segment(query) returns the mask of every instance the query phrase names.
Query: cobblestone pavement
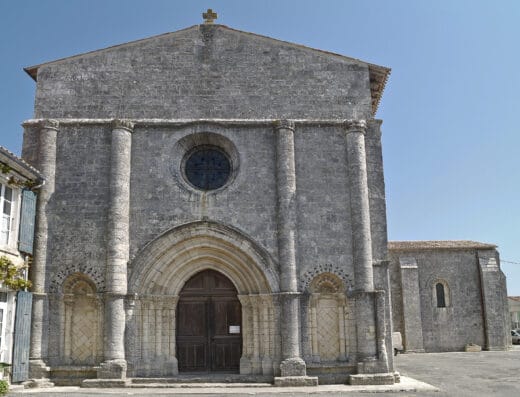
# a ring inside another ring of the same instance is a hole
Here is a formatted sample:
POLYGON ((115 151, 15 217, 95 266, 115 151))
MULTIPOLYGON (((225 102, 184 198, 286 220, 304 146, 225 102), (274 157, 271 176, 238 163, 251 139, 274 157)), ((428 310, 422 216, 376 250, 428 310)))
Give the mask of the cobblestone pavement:
MULTIPOLYGON (((438 392, 419 382, 415 383, 421 391, 394 391, 391 396, 452 397, 486 397, 490 396, 509 397, 520 396, 520 346, 515 346, 512 350, 504 352, 410 354, 400 355, 395 360, 401 374, 437 387, 438 392)), ((296 397, 325 395, 329 397, 347 396, 366 397, 368 392, 389 392, 388 388, 383 387, 360 391, 348 386, 319 386, 315 388, 286 388, 280 389, 270 388, 226 388, 222 389, 212 388, 198 389, 194 388, 186 389, 98 389, 62 388, 16 391, 8 394, 12 396, 35 397, 87 397, 104 395, 114 397, 132 396, 177 397, 195 397, 206 396, 210 397, 230 395, 237 396, 271 396, 296 397)), ((412 379, 408 385, 414 386, 412 379)))

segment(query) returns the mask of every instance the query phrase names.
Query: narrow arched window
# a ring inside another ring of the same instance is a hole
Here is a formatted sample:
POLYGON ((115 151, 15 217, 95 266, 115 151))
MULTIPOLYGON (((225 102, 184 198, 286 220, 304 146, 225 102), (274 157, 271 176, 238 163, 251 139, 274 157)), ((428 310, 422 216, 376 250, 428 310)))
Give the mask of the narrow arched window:
POLYGON ((436 290, 437 306, 438 308, 442 308, 446 307, 445 292, 444 285, 441 283, 437 283, 436 286, 436 290))

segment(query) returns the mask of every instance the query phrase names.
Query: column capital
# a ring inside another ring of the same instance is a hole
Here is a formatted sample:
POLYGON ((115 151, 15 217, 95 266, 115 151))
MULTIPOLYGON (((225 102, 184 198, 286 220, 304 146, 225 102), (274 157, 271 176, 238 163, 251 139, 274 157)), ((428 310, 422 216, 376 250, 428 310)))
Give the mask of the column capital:
POLYGON ((118 129, 122 129, 132 133, 135 125, 135 123, 129 120, 125 119, 113 119, 111 123, 112 130, 118 129))
POLYGON ((288 129, 294 131, 295 129, 295 125, 294 121, 286 119, 282 119, 278 120, 275 120, 273 123, 275 130, 277 131, 281 129, 288 129))
POLYGON ((343 125, 345 130, 348 135, 348 133, 359 132, 365 134, 366 132, 367 124, 366 120, 349 119, 344 121, 343 125))
POLYGON ((51 119, 43 119, 38 122, 40 129, 53 130, 58 131, 59 127, 59 123, 57 120, 51 119))

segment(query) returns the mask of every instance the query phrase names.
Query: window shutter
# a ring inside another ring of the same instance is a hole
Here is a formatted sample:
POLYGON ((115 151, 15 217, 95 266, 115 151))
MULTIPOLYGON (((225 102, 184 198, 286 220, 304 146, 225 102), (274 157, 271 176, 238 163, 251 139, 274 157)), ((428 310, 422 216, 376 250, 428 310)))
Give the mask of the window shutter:
POLYGON ((37 197, 36 194, 29 190, 22 190, 22 200, 19 235, 19 251, 33 255, 33 244, 35 224, 36 202, 37 197))
POLYGON ((32 293, 28 292, 20 291, 17 294, 17 299, 15 321, 13 354, 12 371, 12 382, 16 383, 24 381, 28 379, 29 365, 29 354, 30 340, 31 320, 32 298, 32 293))

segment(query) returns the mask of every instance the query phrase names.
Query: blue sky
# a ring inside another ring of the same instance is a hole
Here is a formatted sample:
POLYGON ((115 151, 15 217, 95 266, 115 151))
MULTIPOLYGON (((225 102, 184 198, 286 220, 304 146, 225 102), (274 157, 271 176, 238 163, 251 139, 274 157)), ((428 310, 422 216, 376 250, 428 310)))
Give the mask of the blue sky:
POLYGON ((229 0, 197 1, 149 0, 145 1, 117 0, 32 0, 18 1, 0 0, 0 115, 1 119, 0 144, 19 155, 21 149, 22 121, 31 118, 35 84, 21 68, 64 57, 187 27, 202 22, 201 13, 211 7, 220 15, 217 22, 235 28, 338 53, 393 68, 377 116, 383 120, 383 141, 387 196, 389 235, 390 240, 466 239, 494 243, 499 246, 503 269, 508 276, 508 295, 520 295, 520 264, 510 264, 503 261, 520 262, 520 154, 519 104, 520 74, 517 69, 520 62, 520 0, 483 1, 473 0, 431 1, 409 0, 378 1, 314 0, 229 0))

